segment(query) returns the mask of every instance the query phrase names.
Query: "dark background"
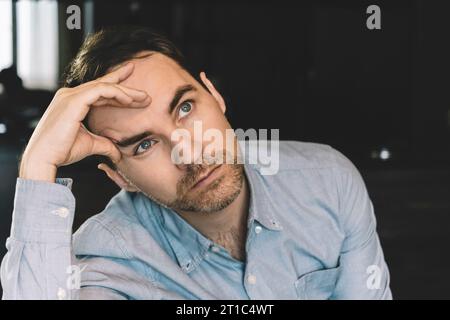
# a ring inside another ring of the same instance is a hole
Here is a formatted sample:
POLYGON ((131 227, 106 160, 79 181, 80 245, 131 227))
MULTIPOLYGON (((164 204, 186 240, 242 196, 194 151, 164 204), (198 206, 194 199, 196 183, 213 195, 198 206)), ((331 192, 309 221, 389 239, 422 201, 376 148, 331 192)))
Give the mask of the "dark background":
MULTIPOLYGON (((227 115, 234 128, 280 128, 280 139, 308 141, 329 144, 349 157, 361 171, 375 207, 379 233, 391 274, 391 287, 395 299, 450 299, 450 249, 450 127, 449 84, 450 54, 448 17, 450 2, 434 0, 358 1, 224 1, 94 1, 94 29, 109 25, 126 24, 140 24, 152 27, 170 37, 199 71, 204 69, 222 93, 228 106, 227 115), (366 7, 376 3, 381 9, 381 30, 368 30, 366 26, 366 7), (381 150, 389 151, 389 159, 380 159, 381 150)), ((10 227, 18 159, 32 131, 26 124, 30 119, 17 112, 26 105, 36 108, 42 114, 55 92, 25 90, 0 99, 0 120, 8 125, 8 132, 0 136, 0 243, 5 243, 10 227), (24 97, 30 97, 31 103, 23 103, 24 97)), ((60 170, 59 176, 70 176, 75 180, 73 190, 77 200, 75 229, 90 216, 102 210, 107 202, 118 190, 97 169, 93 158, 60 170)), ((84 37, 83 30, 67 30, 65 8, 71 4, 78 4, 83 8, 83 1, 59 1, 60 25, 58 29, 60 71, 75 54, 84 37)), ((7 251, 1 246, 0 257, 7 251)))

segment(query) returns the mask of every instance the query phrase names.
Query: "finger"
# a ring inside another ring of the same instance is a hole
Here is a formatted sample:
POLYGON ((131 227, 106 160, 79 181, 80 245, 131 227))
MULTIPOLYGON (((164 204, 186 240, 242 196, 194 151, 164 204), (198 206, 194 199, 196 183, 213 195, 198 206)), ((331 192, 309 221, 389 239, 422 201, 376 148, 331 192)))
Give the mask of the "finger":
MULTIPOLYGON (((96 83, 89 88, 78 94, 80 99, 89 106, 101 99, 114 99, 120 102, 121 106, 128 106, 132 103, 134 99, 118 86, 105 83, 96 83)), ((144 107, 145 105, 138 104, 137 107, 144 107)), ((144 101, 146 100, 140 99, 137 101, 144 101)))
POLYGON ((83 89, 87 87, 90 87, 91 85, 99 82, 110 83, 112 84, 121 82, 127 79, 132 73, 134 69, 134 64, 132 63, 128 63, 118 67, 114 68, 111 72, 101 77, 95 79, 91 81, 83 83, 72 89, 78 90, 76 89, 83 89))
POLYGON ((146 99, 149 96, 146 91, 130 88, 122 85, 116 84, 114 86, 121 89, 123 91, 128 95, 134 99, 132 100, 139 101, 146 99))
POLYGON ((102 82, 114 83, 118 83, 127 79, 132 73, 134 69, 134 64, 130 62, 129 62, 121 66, 115 68, 117 69, 113 69, 113 71, 100 78, 102 82))
MULTIPOLYGON (((97 101, 95 102, 90 106, 98 107, 102 106, 115 107, 123 107, 124 105, 120 102, 115 99, 111 99, 101 98, 97 101)), ((130 104, 126 105, 127 107, 134 108, 144 107, 149 105, 151 101, 151 97, 147 97, 145 100, 141 101, 132 101, 130 104)))
POLYGON ((91 133, 91 136, 93 140, 92 147, 90 151, 91 156, 92 155, 101 155, 109 157, 114 164, 118 163, 121 159, 121 154, 120 152, 114 144, 108 139, 104 137, 96 135, 91 133))
MULTIPOLYGON (((149 96, 146 91, 129 88, 121 85, 113 84, 102 83, 98 83, 93 85, 111 85, 123 91, 126 95, 130 96, 133 100, 134 101, 139 102, 143 102, 147 103, 144 105, 148 105, 151 101, 151 99, 149 102, 149 96)), ((98 100, 103 99, 102 97, 98 100)))

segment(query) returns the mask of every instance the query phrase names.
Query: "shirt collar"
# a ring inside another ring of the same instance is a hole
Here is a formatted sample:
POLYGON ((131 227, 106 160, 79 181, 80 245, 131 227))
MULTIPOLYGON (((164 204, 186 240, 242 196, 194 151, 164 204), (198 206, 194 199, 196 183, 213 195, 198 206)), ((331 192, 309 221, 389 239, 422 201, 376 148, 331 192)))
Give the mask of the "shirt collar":
POLYGON ((213 244, 212 241, 204 236, 173 210, 165 208, 161 212, 161 218, 163 231, 165 234, 173 250, 179 265, 184 272, 188 273, 196 268, 203 259, 205 255, 213 244))
POLYGON ((266 180, 263 177, 260 171, 259 165, 245 164, 245 174, 247 178, 250 196, 249 213, 248 225, 250 226, 252 221, 255 220, 269 230, 278 231, 282 230, 282 225, 275 216, 276 211, 271 200, 273 192, 268 185, 266 180))
MULTIPOLYGON (((188 273, 195 269, 201 262, 206 254, 215 243, 204 236, 173 210, 156 205, 159 209, 157 215, 164 233, 172 248, 178 263, 184 272, 188 273)), ((244 164, 244 171, 248 184, 250 197, 249 206, 248 223, 249 231, 255 220, 269 230, 276 231, 282 230, 282 227, 278 220, 274 217, 275 209, 272 204, 270 191, 257 166, 250 164, 244 164)), ((146 201, 152 201, 145 196, 146 201)))

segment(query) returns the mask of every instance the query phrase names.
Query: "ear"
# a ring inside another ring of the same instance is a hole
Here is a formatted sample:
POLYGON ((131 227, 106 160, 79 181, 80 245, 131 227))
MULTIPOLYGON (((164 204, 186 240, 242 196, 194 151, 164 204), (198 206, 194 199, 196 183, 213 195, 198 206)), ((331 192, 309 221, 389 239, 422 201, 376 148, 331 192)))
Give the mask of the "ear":
POLYGON ((206 76, 205 72, 200 72, 200 78, 205 85, 207 87, 209 91, 219 104, 220 108, 224 114, 226 110, 226 106, 223 98, 220 94, 216 89, 212 83, 206 76))
POLYGON ((99 169, 105 172, 108 177, 120 187, 120 188, 130 192, 139 192, 138 188, 133 185, 126 180, 120 173, 121 172, 112 169, 107 165, 103 163, 102 163, 98 165, 98 169, 99 169))

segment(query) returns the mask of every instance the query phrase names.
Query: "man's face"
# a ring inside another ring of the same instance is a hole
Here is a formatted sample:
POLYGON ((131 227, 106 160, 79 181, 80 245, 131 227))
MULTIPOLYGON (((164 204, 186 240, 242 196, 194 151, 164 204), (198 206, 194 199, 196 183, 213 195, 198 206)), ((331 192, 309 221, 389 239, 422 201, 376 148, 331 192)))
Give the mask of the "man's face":
POLYGON ((88 121, 89 128, 93 133, 106 137, 115 143, 122 155, 122 159, 117 165, 117 171, 137 189, 159 203, 177 210, 192 212, 213 212, 225 208, 236 198, 240 191, 243 177, 243 166, 237 163, 237 142, 235 136, 232 143, 226 143, 226 129, 232 129, 224 115, 225 106, 218 92, 212 87, 208 87, 214 96, 206 90, 186 71, 171 59, 161 54, 154 53, 148 57, 132 60, 135 66, 132 74, 121 85, 146 91, 152 98, 151 104, 147 107, 139 109, 106 107, 92 108, 89 114, 88 121), (210 148, 212 140, 206 141, 203 135, 194 134, 194 123, 201 124, 203 132, 213 128, 220 131, 224 140, 218 146, 222 144, 223 148, 210 148), (183 155, 190 148, 191 153, 190 164, 175 164, 172 153, 175 146, 181 147, 183 155), (234 164, 219 164, 211 159, 220 154, 229 154, 234 160, 234 164), (180 130, 190 133, 190 139, 174 140, 172 134, 180 130), (206 180, 201 179, 210 172, 213 172, 206 180), (194 146, 201 151, 195 153, 194 146), (198 161, 199 154, 203 160, 198 161), (210 150, 206 155, 205 150, 210 150))

